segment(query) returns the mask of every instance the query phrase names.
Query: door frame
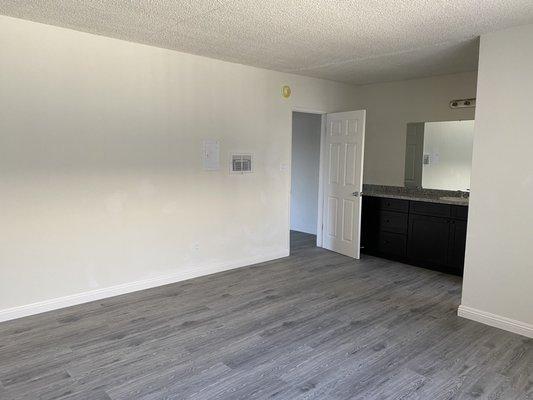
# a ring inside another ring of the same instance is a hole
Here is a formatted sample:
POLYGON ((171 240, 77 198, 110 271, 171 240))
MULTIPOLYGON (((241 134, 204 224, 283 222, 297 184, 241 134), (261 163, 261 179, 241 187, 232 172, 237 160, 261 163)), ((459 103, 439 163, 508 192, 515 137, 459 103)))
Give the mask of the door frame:
MULTIPOLYGON (((324 148, 326 133, 326 117, 327 111, 321 110, 298 107, 293 107, 290 114, 291 124, 290 156, 289 167, 289 199, 288 226, 290 232, 291 224, 291 206, 292 184, 292 134, 293 136, 292 125, 293 113, 296 112, 321 115, 321 130, 320 141, 319 164, 318 200, 318 207, 317 224, 316 247, 322 247, 323 241, 323 201, 324 197, 323 188, 323 171, 324 167, 323 163, 324 155, 324 148)), ((289 250, 290 248, 290 237, 289 239, 289 250)))

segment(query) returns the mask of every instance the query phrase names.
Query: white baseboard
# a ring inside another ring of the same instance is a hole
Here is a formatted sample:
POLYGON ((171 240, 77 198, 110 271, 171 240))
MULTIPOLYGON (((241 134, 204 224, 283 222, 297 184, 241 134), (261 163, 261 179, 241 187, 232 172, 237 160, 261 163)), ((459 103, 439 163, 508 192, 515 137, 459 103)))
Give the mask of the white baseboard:
POLYGON ((490 313, 466 306, 460 305, 458 309, 458 315, 461 317, 476 321, 488 325, 505 330, 531 338, 533 338, 533 325, 531 324, 515 320, 490 313))
POLYGON ((47 300, 39 302, 6 309, 0 311, 0 322, 16 319, 45 312, 72 306, 124 294, 156 287, 206 275, 261 263, 285 257, 289 255, 289 249, 240 260, 234 262, 218 265, 211 265, 198 268, 187 268, 173 274, 137 281, 125 283, 113 286, 47 300))

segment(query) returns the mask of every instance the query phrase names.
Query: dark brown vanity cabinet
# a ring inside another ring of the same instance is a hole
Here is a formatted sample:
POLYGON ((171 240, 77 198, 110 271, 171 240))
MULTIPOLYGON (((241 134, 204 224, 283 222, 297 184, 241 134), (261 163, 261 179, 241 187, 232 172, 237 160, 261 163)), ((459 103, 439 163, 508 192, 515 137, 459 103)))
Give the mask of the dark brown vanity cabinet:
POLYGON ((466 238, 466 220, 469 207, 435 203, 365 196, 363 200, 362 229, 362 252, 374 255, 462 276, 466 238))

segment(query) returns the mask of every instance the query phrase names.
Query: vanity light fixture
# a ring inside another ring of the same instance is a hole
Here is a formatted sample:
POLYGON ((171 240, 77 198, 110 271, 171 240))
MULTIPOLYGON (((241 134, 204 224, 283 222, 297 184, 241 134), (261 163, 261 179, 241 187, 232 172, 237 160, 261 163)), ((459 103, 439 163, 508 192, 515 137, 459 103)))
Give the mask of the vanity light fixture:
POLYGON ((454 109, 461 108, 472 108, 476 106, 476 98, 471 98, 467 99, 460 99, 452 100, 450 103, 450 108, 454 109))

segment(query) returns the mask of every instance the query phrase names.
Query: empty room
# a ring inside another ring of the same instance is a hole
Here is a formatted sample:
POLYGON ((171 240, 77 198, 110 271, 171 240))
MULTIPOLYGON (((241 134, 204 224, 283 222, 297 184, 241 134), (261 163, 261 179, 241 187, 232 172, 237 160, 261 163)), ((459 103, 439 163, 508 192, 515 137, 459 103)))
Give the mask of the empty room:
POLYGON ((0 400, 229 400, 268 399, 299 400, 478 399, 533 400, 533 13, 531 0, 414 1, 326 0, 129 0, 0 0, 0 400))

